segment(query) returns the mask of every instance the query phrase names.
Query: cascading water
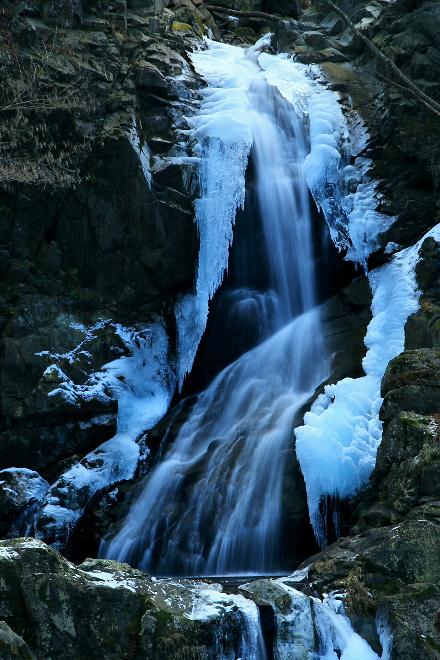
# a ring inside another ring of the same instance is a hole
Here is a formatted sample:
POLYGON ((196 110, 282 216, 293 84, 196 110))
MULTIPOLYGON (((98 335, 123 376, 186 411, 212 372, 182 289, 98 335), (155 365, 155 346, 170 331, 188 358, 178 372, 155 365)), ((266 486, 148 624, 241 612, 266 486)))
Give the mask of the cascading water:
POLYGON ((269 296, 273 314, 267 315, 267 304, 253 307, 264 312, 255 322, 264 341, 223 370, 200 396, 168 452, 149 474, 143 491, 132 507, 119 532, 101 547, 101 555, 132 563, 157 575, 273 574, 283 570, 281 521, 283 484, 287 451, 292 444, 292 431, 297 411, 327 375, 327 362, 322 344, 315 289, 309 194, 303 167, 308 151, 306 127, 292 107, 267 81, 256 61, 255 49, 249 49, 247 56, 237 47, 239 87, 246 92, 246 119, 252 131, 255 184, 265 243, 265 251, 270 282, 265 296, 269 296))

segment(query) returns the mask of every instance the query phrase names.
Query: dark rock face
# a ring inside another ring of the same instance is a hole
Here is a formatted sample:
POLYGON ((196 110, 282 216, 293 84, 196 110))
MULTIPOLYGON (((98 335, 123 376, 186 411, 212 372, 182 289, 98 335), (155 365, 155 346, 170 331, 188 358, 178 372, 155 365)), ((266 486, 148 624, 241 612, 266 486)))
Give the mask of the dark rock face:
POLYGON ((382 382, 382 394, 384 401, 381 411, 381 417, 383 421, 388 422, 398 415, 400 411, 412 411, 422 414, 435 413, 440 410, 440 379, 439 375, 440 359, 440 352, 430 349, 421 349, 412 351, 406 351, 393 360, 388 367, 382 382))
POLYGON ((362 361, 366 351, 364 340, 368 324, 371 319, 371 291, 366 278, 358 278, 322 305, 322 316, 323 332, 328 352, 332 357, 330 382, 335 382, 347 376, 356 377, 363 374, 362 361))
MULTIPOLYGON (((167 3, 158 1, 131 7, 127 18, 118 3, 109 3, 105 11, 93 2, 59 4, 44 3, 41 9, 24 6, 12 12, 6 29, 17 59, 36 68, 38 85, 54 88, 63 84, 78 90, 66 100, 51 95, 48 104, 21 118, 31 133, 43 126, 47 150, 64 143, 74 177, 63 176, 61 155, 54 151, 52 174, 47 162, 30 147, 27 180, 18 166, 1 172, 8 185, 0 191, 0 352, 0 467, 18 466, 36 469, 52 481, 70 463, 114 435, 116 406, 113 395, 76 402, 48 394, 57 387, 57 369, 46 369, 54 363, 79 387, 104 365, 128 352, 116 331, 117 324, 132 325, 160 320, 174 339, 173 305, 177 296, 192 286, 198 248, 191 198, 185 186, 183 168, 168 167, 166 159, 176 142, 182 99, 189 98, 198 84, 183 55, 190 44, 170 31, 173 12, 158 16, 167 3), (66 20, 65 8, 79 20, 66 20), (186 83, 175 80, 185 69, 186 83), (22 38, 26 30, 32 34, 32 40, 22 38), (40 70, 44 56, 50 64, 40 70), (57 46, 47 46, 56 35, 57 46), (83 106, 75 97, 84 96, 83 106), (162 163, 156 170, 153 161, 162 163)), ((10 95, 19 76, 13 58, 5 57, 5 74, 10 95)), ((13 128, 15 119, 6 115, 13 128)))

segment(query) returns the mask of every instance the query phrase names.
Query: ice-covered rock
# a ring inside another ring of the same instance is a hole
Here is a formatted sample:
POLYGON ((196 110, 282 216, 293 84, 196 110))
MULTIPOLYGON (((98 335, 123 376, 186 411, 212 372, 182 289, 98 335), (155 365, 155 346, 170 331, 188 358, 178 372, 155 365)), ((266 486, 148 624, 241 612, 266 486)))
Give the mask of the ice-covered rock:
POLYGON ((0 471, 0 514, 2 537, 9 531, 11 526, 25 511, 29 507, 35 507, 42 503, 50 485, 35 471, 24 468, 9 468, 0 471))
POLYGON ((71 381, 64 381, 58 389, 62 388, 63 395, 77 398, 95 396, 102 392, 118 401, 118 425, 116 435, 96 448, 62 475, 49 489, 36 523, 38 536, 54 543, 56 547, 63 547, 71 531, 81 516, 87 504, 96 493, 121 481, 133 478, 142 454, 141 438, 144 433, 163 417, 167 410, 175 387, 175 376, 168 359, 168 338, 163 327, 157 324, 140 330, 134 330, 118 327, 118 333, 129 350, 129 355, 124 355, 104 366, 83 385, 77 385, 71 381))
POLYGON ((274 612, 275 624, 274 656, 279 660, 290 660, 297 657, 306 660, 373 660, 389 660, 392 640, 391 635, 385 622, 379 622, 382 651, 380 657, 353 628, 344 608, 343 599, 336 594, 330 594, 322 599, 306 595, 297 589, 295 579, 280 578, 272 580, 259 580, 241 586, 240 589, 251 596, 259 606, 270 606, 274 612))
POLYGON ((325 544, 325 523, 319 506, 324 497, 348 498, 367 482, 375 463, 376 452, 382 438, 382 423, 379 419, 379 412, 382 402, 380 393, 381 381, 388 363, 404 349, 404 331, 407 318, 418 309, 419 292, 416 284, 415 269, 421 244, 429 235, 440 239, 440 229, 438 225, 412 247, 397 253, 390 263, 370 273, 369 277, 373 293, 372 311, 373 317, 368 327, 365 343, 368 350, 363 362, 365 376, 356 379, 346 378, 335 384, 327 385, 323 394, 319 396, 304 419, 304 425, 295 429, 297 453, 305 480, 308 497, 310 517, 319 543, 325 544))

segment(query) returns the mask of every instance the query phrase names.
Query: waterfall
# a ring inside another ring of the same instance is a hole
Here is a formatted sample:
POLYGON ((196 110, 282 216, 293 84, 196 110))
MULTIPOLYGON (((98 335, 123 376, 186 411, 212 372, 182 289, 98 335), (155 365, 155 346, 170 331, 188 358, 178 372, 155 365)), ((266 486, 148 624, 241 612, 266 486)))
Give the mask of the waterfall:
MULTIPOLYGON (((328 366, 321 338, 319 311, 317 307, 309 197, 304 165, 309 148, 307 126, 291 104, 267 81, 266 74, 256 61, 257 51, 222 46, 203 53, 205 68, 215 80, 227 81, 227 94, 219 104, 218 98, 213 102, 223 124, 230 105, 231 89, 240 93, 240 106, 245 115, 233 118, 244 122, 252 137, 252 160, 255 173, 255 188, 264 239, 265 268, 268 274, 267 291, 273 304, 273 315, 266 315, 267 305, 254 306, 256 324, 264 340, 222 371, 199 397, 186 422, 163 458, 147 476, 144 489, 131 508, 118 533, 101 546, 101 555, 132 563, 157 575, 182 575, 271 574, 284 570, 281 531, 283 484, 288 451, 293 445, 293 426, 299 409, 327 376, 328 366), (219 56, 219 50, 235 60, 236 68, 219 56)), ((218 182, 218 172, 211 173, 218 182)))

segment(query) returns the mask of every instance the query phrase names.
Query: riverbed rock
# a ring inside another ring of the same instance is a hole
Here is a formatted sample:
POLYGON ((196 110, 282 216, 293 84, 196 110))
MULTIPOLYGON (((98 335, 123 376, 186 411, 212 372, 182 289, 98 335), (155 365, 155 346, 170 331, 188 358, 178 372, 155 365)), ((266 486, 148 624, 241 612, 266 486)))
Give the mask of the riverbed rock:
POLYGON ((1 597, 0 614, 4 622, 0 628, 0 644, 25 650, 21 656, 5 655, 1 657, 41 657, 60 660, 74 657, 80 660, 92 657, 170 660, 193 658, 215 660, 219 657, 239 657, 244 649, 243 628, 245 624, 243 611, 238 607, 236 597, 225 594, 220 586, 188 580, 157 580, 124 564, 102 560, 88 560, 78 567, 69 563, 56 552, 43 543, 32 539, 18 539, 0 543, 0 587, 1 597))

